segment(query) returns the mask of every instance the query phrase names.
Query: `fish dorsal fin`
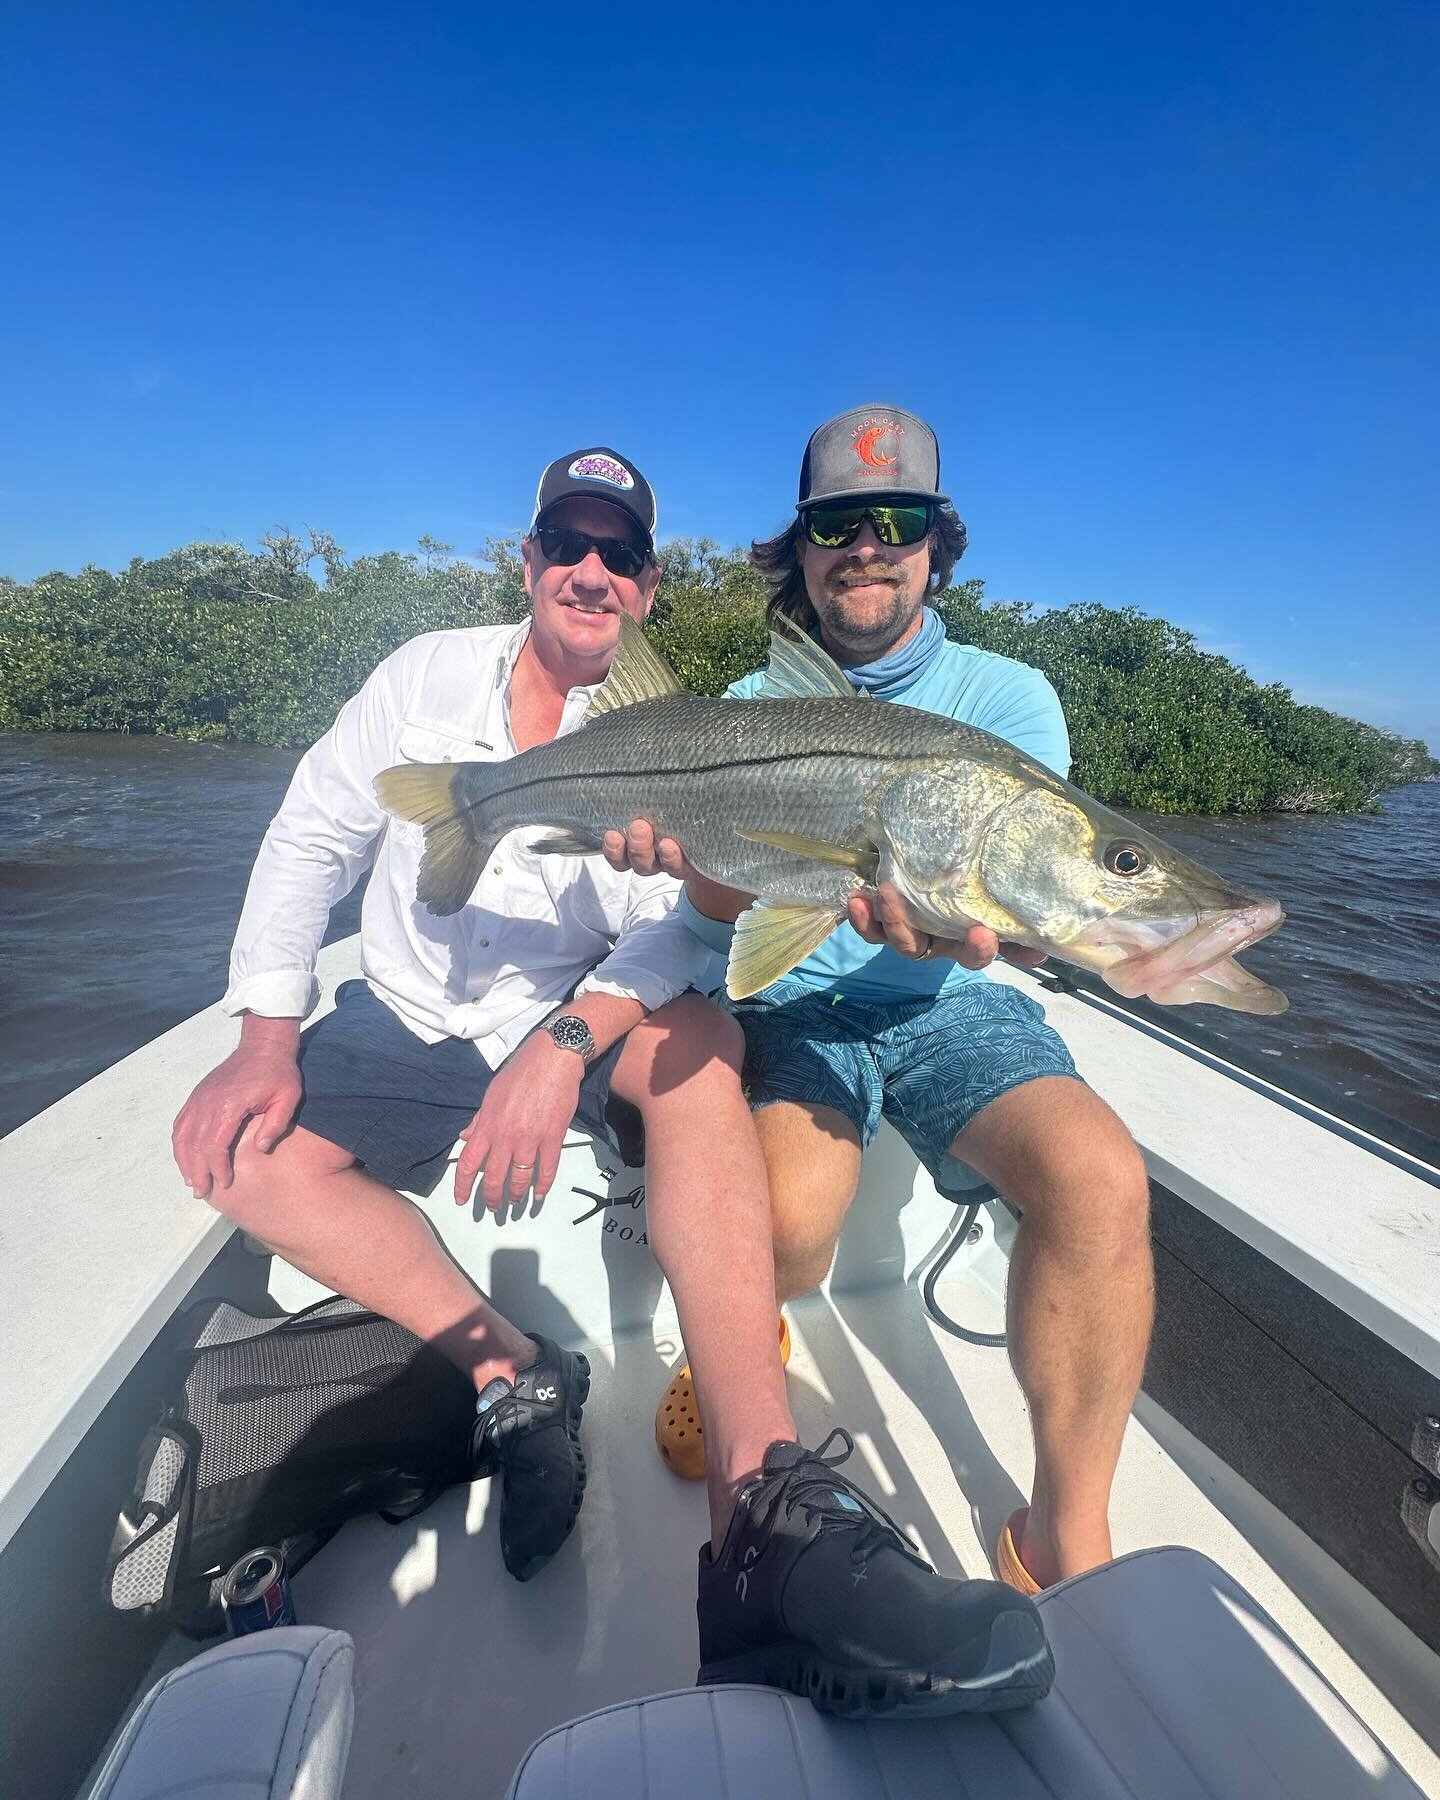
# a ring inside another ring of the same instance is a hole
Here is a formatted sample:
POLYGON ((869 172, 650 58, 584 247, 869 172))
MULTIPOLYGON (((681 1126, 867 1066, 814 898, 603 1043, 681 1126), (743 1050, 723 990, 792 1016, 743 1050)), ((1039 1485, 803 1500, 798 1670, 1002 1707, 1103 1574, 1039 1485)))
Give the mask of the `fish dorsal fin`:
POLYGON ((754 697, 760 699, 833 698, 871 698, 867 691, 862 694, 852 687, 841 668, 818 643, 783 616, 777 616, 772 625, 770 637, 770 659, 764 680, 754 697))
POLYGON ((852 871, 867 883, 873 883, 878 872, 879 854, 873 844, 849 846, 795 834, 744 830, 737 828, 737 835, 749 841, 775 847, 805 859, 836 865, 852 871))
POLYGON ((726 986, 730 999, 741 1000, 772 984, 813 951, 837 925, 844 915, 824 906, 772 902, 761 899, 739 916, 728 959, 726 986))
POLYGON ((618 652, 606 679, 592 699, 585 715, 585 722, 617 709, 642 701, 688 692, 664 659, 652 646, 638 623, 629 614, 621 614, 618 652))

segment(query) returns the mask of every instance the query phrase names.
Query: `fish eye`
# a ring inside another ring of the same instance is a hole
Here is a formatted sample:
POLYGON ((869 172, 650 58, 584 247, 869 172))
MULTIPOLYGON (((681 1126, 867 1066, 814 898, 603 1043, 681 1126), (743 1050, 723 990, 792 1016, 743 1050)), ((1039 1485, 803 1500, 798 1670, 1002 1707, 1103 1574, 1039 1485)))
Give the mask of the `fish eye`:
POLYGON ((1123 841, 1117 841, 1107 846, 1103 857, 1104 865, 1110 872, 1123 877, 1132 877, 1144 871, 1149 866, 1150 857, 1139 845, 1123 841))

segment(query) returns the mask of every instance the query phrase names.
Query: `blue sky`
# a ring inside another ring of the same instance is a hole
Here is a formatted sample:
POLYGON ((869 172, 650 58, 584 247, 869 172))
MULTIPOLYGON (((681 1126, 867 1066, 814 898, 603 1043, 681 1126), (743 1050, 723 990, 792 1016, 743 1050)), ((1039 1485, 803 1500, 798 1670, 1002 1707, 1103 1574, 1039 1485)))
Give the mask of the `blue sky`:
POLYGON ((890 399, 930 418, 973 546, 961 568, 997 597, 1134 604, 1192 627, 1206 644, 1322 703, 1440 742, 1436 573, 1437 15, 1429 4, 1085 5, 680 9, 455 5, 38 7, 10 10, 0 84, 0 243, 0 571, 21 577, 308 521, 355 550, 407 546, 426 531, 468 549, 524 522, 540 464, 563 449, 609 440, 640 461, 660 491, 662 529, 739 542, 784 521, 807 431, 846 405, 890 399))

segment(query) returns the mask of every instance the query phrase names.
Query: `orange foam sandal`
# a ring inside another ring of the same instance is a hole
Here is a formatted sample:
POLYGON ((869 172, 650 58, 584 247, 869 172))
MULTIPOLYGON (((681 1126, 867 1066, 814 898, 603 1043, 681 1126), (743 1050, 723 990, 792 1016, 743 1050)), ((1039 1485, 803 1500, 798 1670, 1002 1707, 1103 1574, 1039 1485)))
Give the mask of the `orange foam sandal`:
POLYGON ((996 1573, 1000 1580, 1025 1595, 1034 1596, 1042 1591, 1041 1585, 1036 1581, 1021 1559, 1018 1550, 1018 1541, 1029 1508, 1019 1508, 1011 1515, 999 1535, 995 1558, 996 1573))
MULTIPOLYGON (((687 1362, 678 1372, 662 1396, 655 1415, 655 1438, 660 1457, 674 1473, 688 1479, 702 1479, 706 1468, 703 1432, 695 1399, 690 1368, 687 1362)), ((781 1313, 778 1328, 782 1366, 789 1363, 792 1347, 788 1322, 781 1313)))

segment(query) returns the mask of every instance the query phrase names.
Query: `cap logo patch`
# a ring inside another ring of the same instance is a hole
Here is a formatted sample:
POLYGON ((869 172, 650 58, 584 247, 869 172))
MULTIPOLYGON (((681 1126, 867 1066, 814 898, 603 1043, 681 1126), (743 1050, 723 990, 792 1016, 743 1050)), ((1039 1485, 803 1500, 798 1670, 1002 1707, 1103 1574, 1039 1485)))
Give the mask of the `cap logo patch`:
POLYGON ((569 466, 567 473, 572 479, 595 481, 623 490, 632 490, 636 484, 629 470, 616 460, 605 455, 587 454, 576 458, 569 466))
POLYGON ((886 471, 899 460, 899 439, 904 433, 904 428, 894 420, 871 418, 865 421, 852 432, 853 446, 858 459, 867 470, 886 471))

